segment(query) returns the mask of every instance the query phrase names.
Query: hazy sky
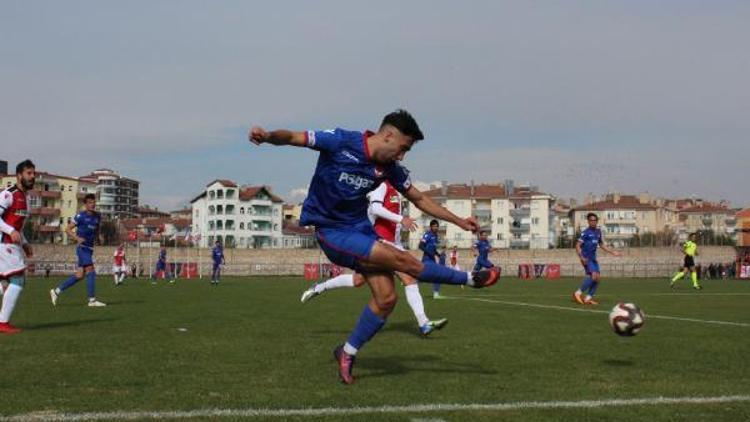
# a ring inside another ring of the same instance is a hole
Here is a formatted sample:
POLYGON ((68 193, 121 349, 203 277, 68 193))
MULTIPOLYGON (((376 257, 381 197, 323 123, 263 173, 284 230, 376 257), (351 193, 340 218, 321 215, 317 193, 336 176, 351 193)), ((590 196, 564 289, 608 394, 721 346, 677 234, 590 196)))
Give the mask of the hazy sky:
POLYGON ((750 206, 750 1, 714 1, 512 2, 490 1, 257 1, 3 1, 0 11, 0 156, 14 166, 21 158, 32 158, 41 170, 78 176, 106 166, 141 181, 141 202, 171 208, 186 202, 214 178, 229 178, 240 183, 269 184, 285 198, 308 183, 317 156, 313 151, 249 146, 245 133, 251 124, 296 129, 342 127, 353 129, 376 128, 385 113, 402 106, 414 113, 427 137, 405 160, 415 179, 490 182, 513 178, 519 183, 530 182, 563 198, 613 190, 730 200, 735 206, 750 206))

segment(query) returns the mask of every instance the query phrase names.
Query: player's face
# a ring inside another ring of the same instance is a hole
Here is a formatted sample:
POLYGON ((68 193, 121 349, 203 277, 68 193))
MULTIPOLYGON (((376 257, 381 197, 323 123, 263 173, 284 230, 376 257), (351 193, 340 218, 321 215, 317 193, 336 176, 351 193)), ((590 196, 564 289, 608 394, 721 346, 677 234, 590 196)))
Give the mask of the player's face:
POLYGON ((24 190, 32 190, 35 182, 35 170, 32 166, 31 168, 25 168, 21 173, 17 175, 17 182, 22 186, 24 190))
POLYGON ((435 234, 439 233, 438 232, 439 226, 437 225, 431 225, 430 228, 431 232, 435 234))
POLYGON ((409 152, 412 147, 414 142, 412 138, 403 134, 397 128, 388 127, 384 132, 384 140, 378 153, 373 155, 373 159, 380 164, 389 164, 395 161, 402 161, 404 158, 406 153, 409 152))
POLYGON ((87 200, 86 200, 84 204, 85 210, 88 212, 95 212, 96 205, 96 201, 91 199, 87 200))
POLYGON ((588 224, 590 228, 594 229, 597 227, 598 223, 598 218, 594 217, 590 217, 589 219, 588 217, 588 224))
POLYGON ((484 241, 485 240, 487 240, 487 233, 481 233, 480 235, 480 239, 484 241))

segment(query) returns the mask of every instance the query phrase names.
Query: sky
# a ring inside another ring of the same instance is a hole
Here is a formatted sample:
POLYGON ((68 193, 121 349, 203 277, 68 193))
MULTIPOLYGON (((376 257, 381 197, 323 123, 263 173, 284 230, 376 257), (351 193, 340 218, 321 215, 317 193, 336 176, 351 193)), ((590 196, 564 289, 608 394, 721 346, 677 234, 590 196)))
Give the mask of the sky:
POLYGON ((361 2, 345 1, 65 1, 4 1, 0 20, 0 157, 11 165, 30 157, 42 171, 77 176, 105 167, 141 181, 141 202, 169 209, 183 206, 213 179, 224 178, 243 184, 267 184, 288 201, 302 200, 317 158, 313 150, 249 145, 246 135, 250 125, 298 130, 331 128, 376 129, 384 114, 401 107, 412 112, 427 137, 404 160, 415 180, 490 183, 510 178, 564 198, 609 191, 728 200, 735 206, 750 206, 750 82, 750 2, 736 1, 480 1, 462 2, 433 0, 361 2))

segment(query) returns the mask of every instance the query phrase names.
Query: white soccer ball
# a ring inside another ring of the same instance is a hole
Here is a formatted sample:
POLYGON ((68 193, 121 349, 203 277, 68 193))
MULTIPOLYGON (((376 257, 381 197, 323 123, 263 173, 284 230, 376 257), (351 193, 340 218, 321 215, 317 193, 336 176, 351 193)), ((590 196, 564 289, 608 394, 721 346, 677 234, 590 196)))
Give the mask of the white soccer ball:
POLYGON ((615 333, 621 336, 633 336, 640 331, 645 321, 645 317, 643 313, 635 304, 629 303, 618 303, 611 311, 609 315, 609 321, 611 326, 615 333))

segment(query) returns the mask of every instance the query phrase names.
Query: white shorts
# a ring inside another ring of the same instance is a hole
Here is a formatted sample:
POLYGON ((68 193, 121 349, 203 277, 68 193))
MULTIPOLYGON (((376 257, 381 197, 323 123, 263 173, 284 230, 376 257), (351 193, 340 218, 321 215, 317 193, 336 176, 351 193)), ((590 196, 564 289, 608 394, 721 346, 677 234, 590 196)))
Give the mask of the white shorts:
POLYGON ((403 246, 399 243, 395 243, 381 238, 379 241, 392 246, 401 251, 403 251, 405 250, 403 246))
POLYGON ((21 246, 17 244, 0 244, 0 278, 8 278, 14 275, 22 274, 26 269, 25 254, 21 246))
POLYGON ((461 271, 460 266, 457 264, 452 267, 452 268, 457 271, 461 271))
POLYGON ((112 270, 113 273, 122 272, 128 272, 128 267, 125 265, 121 266, 113 265, 112 270))

